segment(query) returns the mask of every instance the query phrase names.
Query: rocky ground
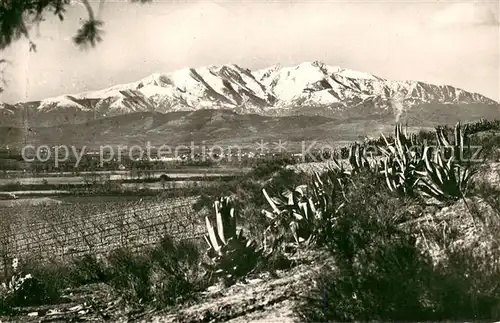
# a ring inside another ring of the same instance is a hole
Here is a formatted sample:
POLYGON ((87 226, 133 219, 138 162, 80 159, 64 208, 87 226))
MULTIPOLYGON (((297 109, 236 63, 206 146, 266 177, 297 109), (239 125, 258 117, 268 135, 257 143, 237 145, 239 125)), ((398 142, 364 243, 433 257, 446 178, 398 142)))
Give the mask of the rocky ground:
POLYGON ((173 310, 167 313, 157 313, 140 322, 228 322, 232 323, 255 322, 296 322, 298 318, 294 315, 293 306, 298 302, 312 282, 312 274, 317 271, 323 266, 333 266, 332 261, 324 254, 315 252, 302 255, 298 260, 300 264, 290 270, 278 272, 278 277, 271 277, 267 274, 261 274, 243 284, 239 284, 226 288, 215 287, 204 293, 200 301, 193 305, 173 310))
POLYGON ((493 163, 489 163, 483 166, 480 170, 477 176, 477 181, 491 183, 493 186, 500 187, 500 162, 495 162, 493 163))

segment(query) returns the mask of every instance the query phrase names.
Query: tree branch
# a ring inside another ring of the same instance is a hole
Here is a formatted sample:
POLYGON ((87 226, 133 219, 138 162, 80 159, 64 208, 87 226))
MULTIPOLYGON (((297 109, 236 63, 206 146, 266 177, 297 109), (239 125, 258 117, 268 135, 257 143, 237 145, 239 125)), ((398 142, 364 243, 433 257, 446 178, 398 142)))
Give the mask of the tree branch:
POLYGON ((98 42, 102 41, 101 35, 103 31, 99 28, 104 24, 101 20, 96 20, 93 9, 90 4, 88 0, 82 0, 82 2, 86 8, 88 13, 89 18, 78 31, 73 39, 74 43, 82 48, 87 48, 89 44, 94 48, 98 42))
POLYGON ((93 9, 90 4, 88 0, 82 0, 82 2, 86 8, 88 13, 89 19, 89 21, 91 21, 95 20, 93 9))

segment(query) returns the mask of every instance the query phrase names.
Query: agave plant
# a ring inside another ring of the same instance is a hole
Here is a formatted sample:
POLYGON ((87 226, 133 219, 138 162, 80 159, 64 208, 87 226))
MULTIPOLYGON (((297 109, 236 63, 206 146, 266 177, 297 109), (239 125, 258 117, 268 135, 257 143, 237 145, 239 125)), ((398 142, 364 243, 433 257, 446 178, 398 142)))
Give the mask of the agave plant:
POLYGON ((19 261, 16 257, 12 261, 12 271, 13 271, 12 275, 10 279, 7 283, 3 283, 1 284, 2 288, 8 292, 9 293, 13 293, 19 290, 26 281, 32 279, 32 274, 22 275, 19 269, 19 261))
POLYGON ((216 228, 214 229, 209 218, 205 216, 205 220, 208 233, 205 238, 212 250, 215 254, 220 254, 223 245, 226 245, 229 239, 237 237, 236 220, 235 208, 232 205, 230 198, 226 197, 220 199, 214 203, 216 222, 216 228), (217 232, 214 230, 217 229, 217 232))
POLYGON ((266 233, 272 235, 272 237, 266 236, 266 244, 271 237, 274 241, 272 248, 273 249, 286 240, 290 233, 297 244, 309 240, 312 236, 312 230, 315 210, 314 205, 310 199, 307 199, 304 191, 307 187, 304 185, 296 187, 293 191, 284 192, 279 198, 271 198, 265 189, 262 190, 265 197, 271 207, 272 211, 264 210, 262 212, 271 222, 270 226, 266 229, 266 233))
POLYGON ((327 166, 327 171, 335 172, 343 177, 348 176, 351 174, 344 166, 344 164, 340 162, 335 158, 331 158, 330 161, 327 166))
POLYGON ((373 171, 377 169, 375 169, 376 163, 370 162, 364 155, 364 150, 359 143, 355 143, 350 146, 349 155, 348 159, 352 169, 352 173, 358 173, 363 170, 373 171))
MULTIPOLYGON (((343 189, 349 180, 352 182, 351 177, 352 173, 344 167, 344 164, 333 158, 326 169, 323 174, 327 179, 330 184, 337 184, 339 188, 343 191, 343 189)), ((313 185, 315 186, 320 183, 323 184, 321 180, 319 175, 315 172, 315 181, 313 181, 313 185)))
POLYGON ((395 130, 394 143, 390 144, 384 135, 381 135, 385 142, 386 147, 379 147, 384 157, 382 160, 383 170, 388 188, 392 191, 395 191, 403 195, 409 195, 411 196, 416 194, 417 186, 422 176, 417 172, 423 168, 422 149, 417 149, 417 141, 415 135, 408 135, 406 131, 403 131, 401 125, 396 125, 395 130))
POLYGON ((465 197, 473 176, 476 172, 470 163, 466 164, 463 163, 464 143, 466 139, 466 128, 460 122, 455 125, 454 132, 454 143, 452 144, 448 141, 442 129, 436 129, 436 133, 438 145, 438 149, 433 155, 432 160, 429 156, 429 152, 427 146, 423 158, 425 165, 425 170, 419 173, 423 178, 419 186, 421 191, 426 195, 441 201, 452 200, 457 200, 465 197), (442 156, 443 148, 448 149, 452 149, 453 153, 445 162, 442 156))
POLYGON ((5 276, 6 282, 0 283, 0 312, 11 309, 14 306, 19 306, 21 302, 24 303, 28 300, 28 302, 34 297, 40 296, 38 295, 33 295, 33 286, 36 286, 37 280, 30 274, 23 275, 19 267, 19 262, 17 258, 12 259, 12 273, 9 280, 5 276))
POLYGON ((467 139, 467 134, 470 133, 469 125, 462 125, 459 121, 454 128, 454 140, 453 144, 448 141, 443 129, 436 129, 436 134, 438 145, 440 152, 443 150, 451 150, 455 160, 461 164, 464 164, 465 160, 465 153, 468 151, 470 154, 470 144, 467 139), (468 143, 467 148, 465 144, 466 140, 468 143))
POLYGON ((424 156, 425 167, 425 171, 419 173, 423 177, 419 184, 420 190, 426 195, 441 201, 453 200, 457 200, 465 197, 467 193, 472 177, 476 172, 469 166, 463 166, 452 156, 445 162, 439 153, 435 153, 432 161, 428 156, 427 150, 424 156))
POLYGON ((264 215, 272 221, 266 232, 273 232, 275 238, 273 248, 278 244, 286 242, 287 238, 291 236, 297 246, 303 243, 321 243, 327 238, 335 217, 340 208, 344 205, 345 201, 343 197, 343 183, 340 179, 336 177, 334 172, 326 172, 326 180, 322 180, 320 175, 315 173, 311 186, 303 185, 299 186, 292 190, 286 192, 277 198, 271 198, 264 188, 263 193, 272 210, 263 210, 264 215))
POLYGON ((415 195, 418 182, 420 181, 420 176, 416 173, 417 169, 414 164, 405 164, 399 159, 392 157, 383 160, 384 169, 383 172, 385 176, 386 183, 388 187, 391 191, 397 192, 402 195, 411 196, 415 195))
POLYGON ((259 248, 255 242, 246 238, 243 233, 243 229, 237 230, 236 221, 236 212, 229 197, 221 198, 214 203, 216 222, 215 227, 207 216, 205 218, 207 233, 204 237, 209 247, 207 254, 212 260, 212 264, 205 264, 210 273, 223 280, 226 284, 230 284, 244 277, 256 269, 260 261, 265 260, 266 257, 262 248, 259 248))

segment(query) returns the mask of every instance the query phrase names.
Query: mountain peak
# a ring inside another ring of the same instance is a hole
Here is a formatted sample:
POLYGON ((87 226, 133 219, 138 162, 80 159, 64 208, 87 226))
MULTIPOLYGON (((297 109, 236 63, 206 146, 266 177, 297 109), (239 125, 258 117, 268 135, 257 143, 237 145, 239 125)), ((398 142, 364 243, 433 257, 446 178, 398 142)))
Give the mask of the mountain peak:
POLYGON ((311 63, 313 66, 317 66, 317 67, 321 68, 326 65, 323 61, 320 60, 316 60, 311 63))

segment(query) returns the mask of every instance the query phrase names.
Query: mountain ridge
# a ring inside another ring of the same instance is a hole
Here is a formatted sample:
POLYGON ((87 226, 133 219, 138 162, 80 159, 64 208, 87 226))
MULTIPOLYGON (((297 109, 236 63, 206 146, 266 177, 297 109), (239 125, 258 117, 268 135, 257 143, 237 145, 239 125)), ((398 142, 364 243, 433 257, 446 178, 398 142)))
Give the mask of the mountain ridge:
POLYGON ((350 110, 362 109, 361 114, 384 114, 391 113, 397 115, 420 104, 469 104, 478 103, 490 106, 498 105, 498 102, 479 94, 448 85, 436 85, 419 81, 400 81, 388 80, 372 74, 329 65, 319 61, 313 61, 287 67, 278 64, 270 67, 253 71, 235 64, 213 65, 194 68, 186 68, 167 73, 154 73, 135 82, 117 85, 97 91, 91 91, 54 97, 38 101, 0 105, 0 116, 5 116, 5 120, 0 125, 7 125, 10 119, 26 119, 26 114, 30 114, 37 125, 48 126, 63 123, 79 123, 98 118, 144 111, 165 113, 175 111, 192 111, 202 109, 230 109, 238 113, 253 113, 278 116, 312 114, 318 114, 334 118, 351 118, 350 110))

